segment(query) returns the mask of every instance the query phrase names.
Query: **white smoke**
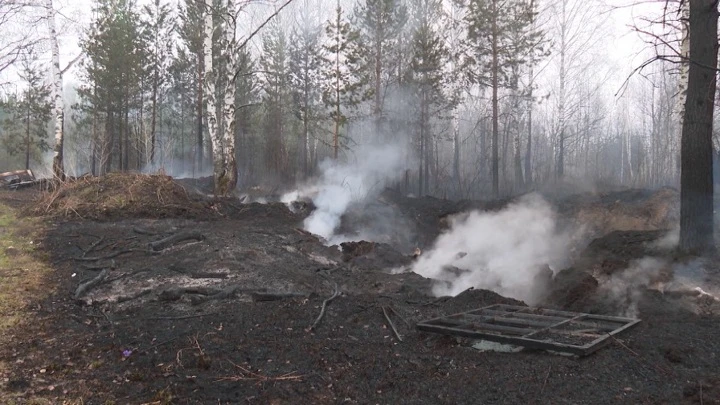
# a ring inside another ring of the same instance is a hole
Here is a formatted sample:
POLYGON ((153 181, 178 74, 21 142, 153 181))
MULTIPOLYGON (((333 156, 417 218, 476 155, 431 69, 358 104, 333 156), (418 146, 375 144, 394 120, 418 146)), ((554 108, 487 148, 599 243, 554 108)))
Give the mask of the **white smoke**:
POLYGON ((661 272, 668 264, 664 259, 653 257, 646 257, 641 259, 631 262, 628 268, 620 272, 614 274, 606 281, 601 283, 599 290, 600 295, 605 297, 619 306, 622 312, 617 315, 636 318, 639 314, 638 305, 642 297, 642 291, 660 280, 661 276, 661 272))
POLYGON ((298 190, 287 193, 281 197, 281 201, 288 203, 304 197, 311 198, 316 208, 304 222, 305 230, 322 237, 330 244, 335 244, 349 240, 347 236, 335 234, 340 226, 342 217, 353 204, 359 204, 377 197, 387 185, 402 178, 409 163, 404 146, 397 144, 363 146, 355 150, 354 159, 345 163, 327 159, 320 164, 320 176, 317 181, 298 190))
POLYGON ((569 253, 569 236, 557 230, 555 213, 550 205, 538 195, 532 193, 498 212, 471 212, 465 216, 456 218, 447 232, 439 236, 432 249, 422 254, 411 270, 421 275, 438 280, 432 291, 437 295, 456 295, 471 287, 492 290, 501 295, 521 300, 532 305, 543 295, 538 278, 544 269, 558 270, 567 264, 569 253))

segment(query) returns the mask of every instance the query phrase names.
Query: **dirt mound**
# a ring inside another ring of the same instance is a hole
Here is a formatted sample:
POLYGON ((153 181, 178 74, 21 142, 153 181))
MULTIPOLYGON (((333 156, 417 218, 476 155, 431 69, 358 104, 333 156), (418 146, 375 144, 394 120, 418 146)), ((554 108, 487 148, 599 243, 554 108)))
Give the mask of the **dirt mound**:
POLYGON ((343 254, 342 258, 344 262, 348 262, 358 267, 377 270, 386 270, 409 265, 412 257, 404 255, 396 250, 389 244, 364 241, 357 242, 344 242, 340 244, 343 254))
POLYGON ((656 191, 642 190, 627 190, 597 195, 584 194, 568 198, 558 204, 558 209, 561 214, 569 216, 576 222, 587 227, 586 231, 589 237, 601 236, 613 231, 640 231, 664 229, 671 229, 679 221, 679 195, 676 190, 669 188, 664 188, 656 191))
POLYGON ((27 207, 25 213, 32 215, 93 219, 108 219, 126 217, 154 218, 191 217, 195 218, 213 216, 213 211, 199 197, 192 194, 168 176, 119 173, 111 173, 100 177, 87 177, 62 184, 53 191, 44 195, 36 202, 27 207))

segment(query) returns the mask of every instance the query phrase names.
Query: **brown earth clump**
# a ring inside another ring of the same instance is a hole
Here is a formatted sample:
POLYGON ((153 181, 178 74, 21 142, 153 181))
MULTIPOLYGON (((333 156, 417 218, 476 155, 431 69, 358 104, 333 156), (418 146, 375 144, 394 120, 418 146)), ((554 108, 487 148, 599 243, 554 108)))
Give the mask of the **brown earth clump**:
POLYGON ((190 193, 182 186, 174 181, 171 177, 163 175, 151 175, 120 173, 111 173, 101 177, 86 177, 61 184, 55 189, 44 194, 34 203, 25 208, 25 213, 29 215, 91 219, 109 219, 125 217, 147 218, 200 217, 212 216, 213 212, 205 202, 197 196, 190 193))

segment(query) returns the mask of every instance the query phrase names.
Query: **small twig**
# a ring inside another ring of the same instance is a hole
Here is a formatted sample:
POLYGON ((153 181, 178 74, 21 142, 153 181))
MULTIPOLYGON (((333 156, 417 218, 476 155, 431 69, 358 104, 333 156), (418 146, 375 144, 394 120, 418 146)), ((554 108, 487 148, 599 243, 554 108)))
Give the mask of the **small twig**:
POLYGON ((76 299, 78 299, 89 290, 102 282, 106 278, 108 273, 107 270, 103 270, 99 275, 88 281, 79 285, 75 292, 74 297, 76 299))
POLYGON ((657 371, 662 372, 660 373, 667 375, 671 373, 668 370, 663 368, 656 364, 652 364, 642 359, 642 358, 638 353, 634 351, 614 337, 612 334, 608 333, 608 335, 613 341, 633 355, 642 363, 646 365, 651 366, 657 371))
POLYGON ((138 352, 140 353, 145 353, 156 348, 172 342, 178 339, 179 337, 178 338, 177 336, 172 338, 161 342, 151 346, 141 351, 138 352))
POLYGON ((401 315, 397 312, 394 307, 393 308, 392 306, 388 308, 405 323, 407 327, 412 329, 412 325, 401 315))
POLYGON ((383 306, 382 309, 384 315, 391 329, 394 333, 395 337, 401 342, 403 341, 401 337, 390 318, 387 312, 386 307, 383 306))
POLYGON ((157 241, 151 242, 147 245, 154 251, 160 251, 182 241, 189 240, 201 241, 205 238, 203 234, 197 231, 191 231, 189 232, 184 232, 176 234, 170 236, 157 241))
POLYGON ((94 250, 98 245, 104 241, 105 237, 103 236, 96 241, 90 245, 87 249, 83 251, 83 256, 81 257, 85 257, 87 253, 88 253, 94 250))
POLYGON ((551 370, 552 365, 549 366, 549 367, 541 388, 540 395, 538 396, 542 396, 544 392, 546 385, 548 381, 551 370))
POLYGON ((306 332, 310 332, 314 330, 320 322, 324 315, 326 310, 327 305, 338 296, 341 294, 338 288, 337 283, 335 283, 333 295, 329 298, 323 301, 321 308, 321 312, 315 321, 310 327, 306 329, 306 332))
POLYGON ((241 371, 241 375, 226 377, 220 377, 215 381, 238 381, 247 380, 270 381, 286 381, 290 380, 297 381, 302 379, 303 375, 297 375, 295 371, 278 376, 267 376, 257 373, 251 371, 244 367, 238 365, 230 361, 231 364, 241 371))

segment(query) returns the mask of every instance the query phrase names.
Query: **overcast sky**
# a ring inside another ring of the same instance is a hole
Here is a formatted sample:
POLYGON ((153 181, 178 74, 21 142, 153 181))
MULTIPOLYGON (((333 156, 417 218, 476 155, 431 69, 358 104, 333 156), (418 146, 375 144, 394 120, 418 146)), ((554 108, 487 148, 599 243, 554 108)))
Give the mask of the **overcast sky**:
MULTIPOLYGON (((605 50, 607 63, 612 66, 613 77, 609 78, 608 85, 617 87, 611 91, 615 92, 628 74, 648 57, 647 47, 637 33, 632 32, 631 26, 638 24, 643 25, 642 18, 650 15, 657 14, 664 2, 660 0, 633 2, 638 3, 627 7, 631 0, 607 0, 605 13, 609 16, 608 23, 612 26, 607 30, 611 36, 598 42, 605 50)), ((58 11, 58 22, 60 33, 61 67, 65 65, 80 53, 79 39, 84 29, 89 26, 92 19, 92 0, 54 0, 58 11)), ((275 7, 272 3, 264 3, 245 13, 245 32, 251 31, 274 11, 275 7)), ((320 0, 296 0, 295 7, 318 6, 320 0)), ((77 81, 76 68, 72 73, 66 77, 67 84, 77 81)), ((292 18, 293 9, 289 8, 284 11, 284 18, 292 18)), ((138 4, 147 4, 152 0, 138 0, 138 4)), ((4 79, 12 81, 12 72, 4 79)), ((330 12, 333 7, 324 7, 325 11, 330 12)), ((177 0, 170 0, 172 4, 177 4, 177 0)), ((597 18, 607 18, 604 14, 597 18)), ((42 26, 40 32, 47 28, 42 26)), ((45 57, 49 62, 49 54, 45 57)), ((283 4, 278 0, 276 4, 283 4)))

